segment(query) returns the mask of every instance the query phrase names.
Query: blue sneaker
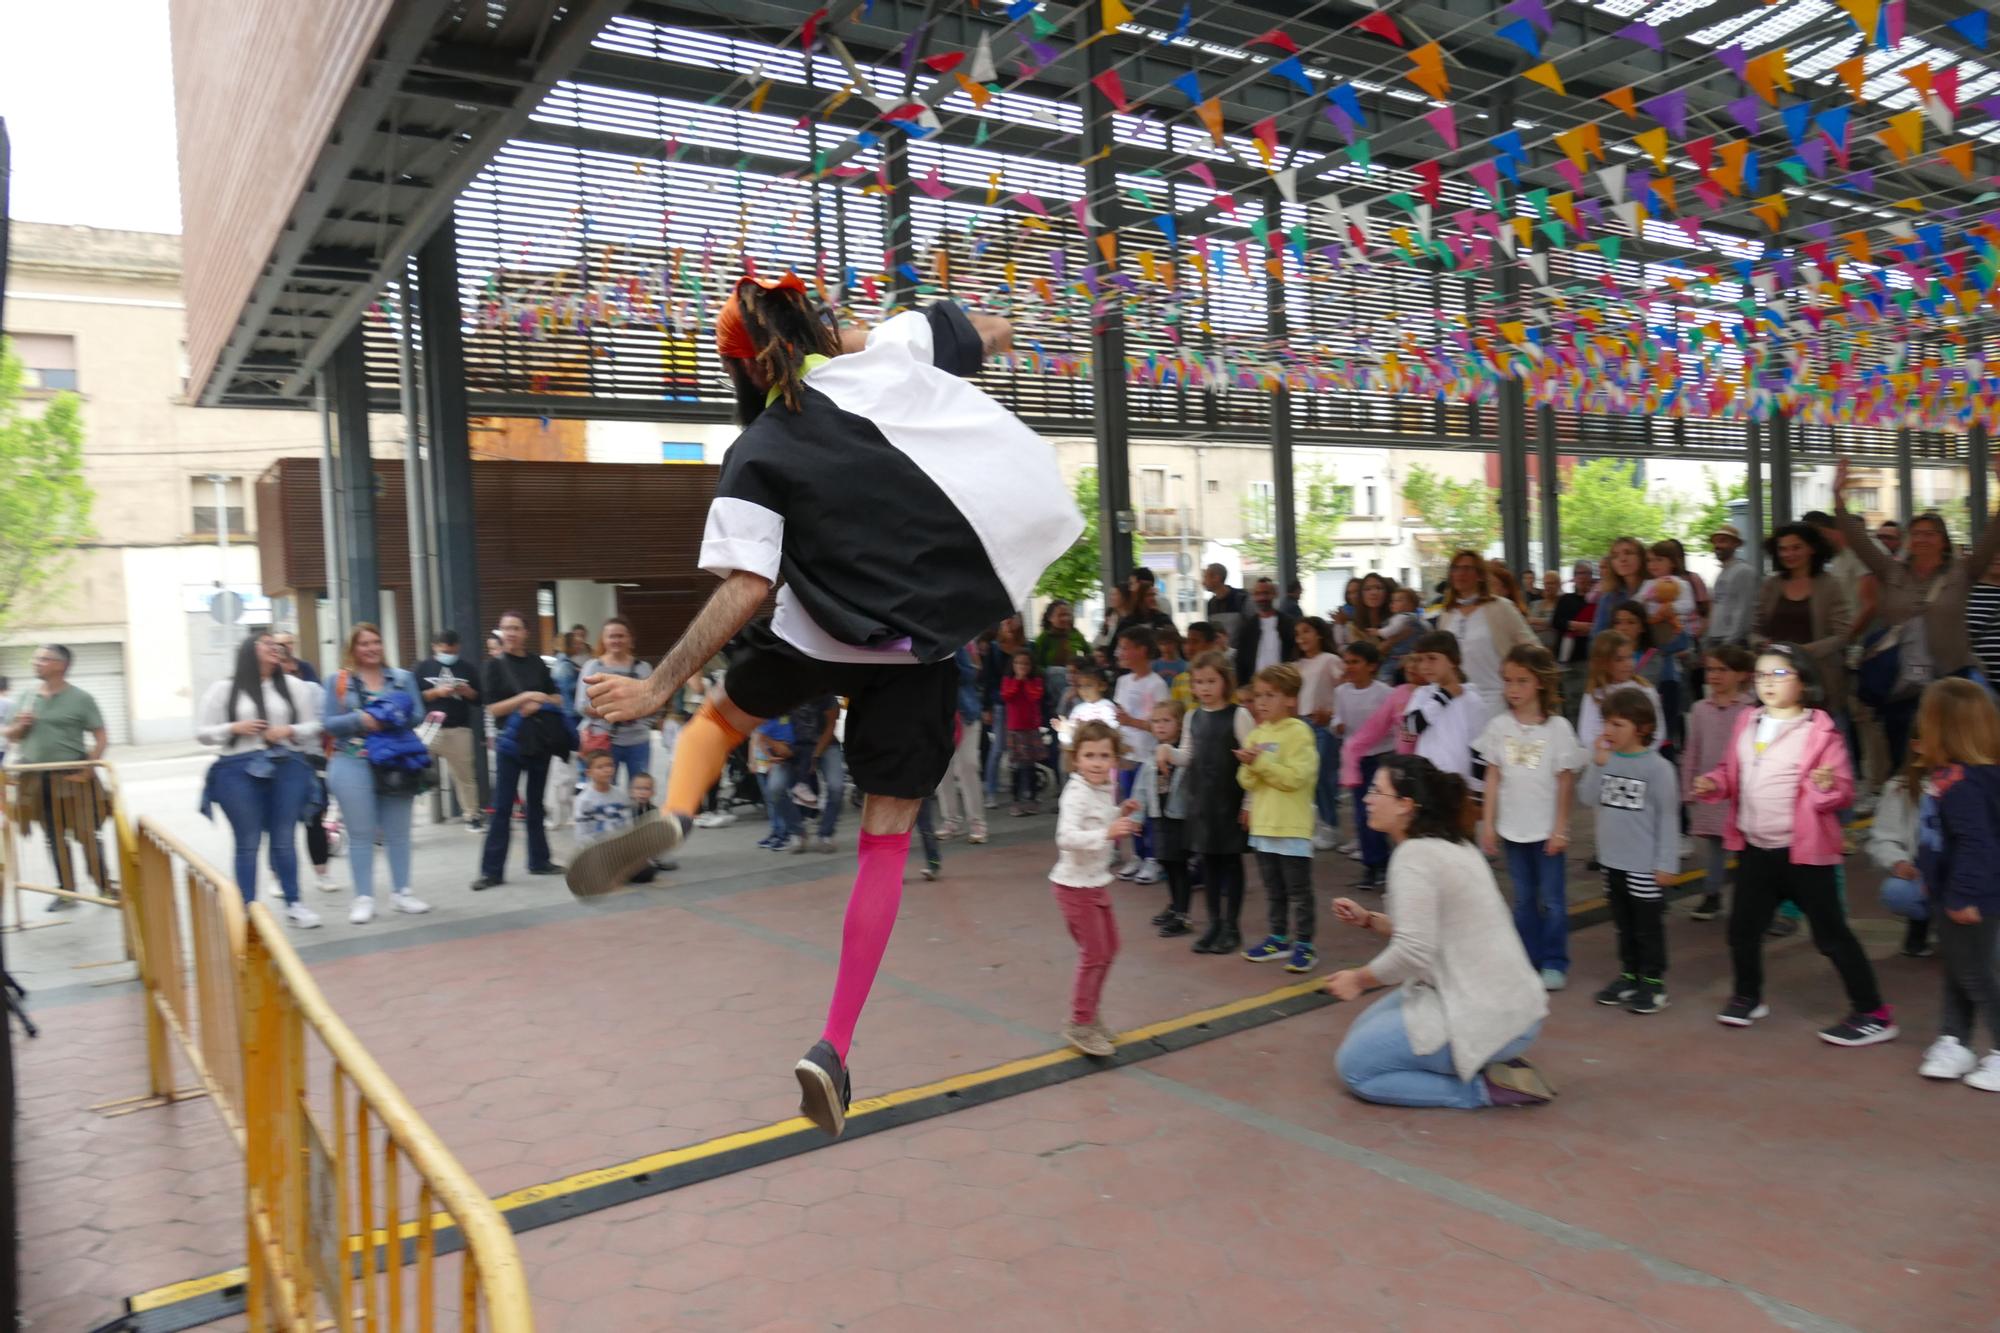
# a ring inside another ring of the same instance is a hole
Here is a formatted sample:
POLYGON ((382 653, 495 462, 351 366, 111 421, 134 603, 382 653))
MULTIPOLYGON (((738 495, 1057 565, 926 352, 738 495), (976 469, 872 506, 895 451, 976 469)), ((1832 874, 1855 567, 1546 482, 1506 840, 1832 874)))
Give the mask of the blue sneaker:
POLYGON ((1257 962, 1273 961, 1285 957, 1290 951, 1290 943, 1285 936, 1269 935, 1261 942, 1245 950, 1242 956, 1250 961, 1257 962))
POLYGON ((781 840, 775 835, 767 835, 757 843, 758 848, 769 850, 775 849, 782 845, 781 840))
POLYGON ((1290 973, 1303 973, 1311 971, 1316 965, 1317 957, 1314 947, 1310 942, 1299 942, 1293 945, 1285 970, 1290 973))

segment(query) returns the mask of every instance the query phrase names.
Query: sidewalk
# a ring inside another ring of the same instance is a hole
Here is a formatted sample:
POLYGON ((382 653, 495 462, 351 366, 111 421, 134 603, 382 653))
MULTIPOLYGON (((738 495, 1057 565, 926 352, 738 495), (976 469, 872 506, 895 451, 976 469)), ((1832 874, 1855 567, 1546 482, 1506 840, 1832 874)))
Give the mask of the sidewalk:
MULTIPOLYGON (((1745 1033, 1712 1022, 1728 984, 1722 925, 1672 921, 1674 1007, 1649 1019, 1592 1005, 1591 982, 1612 969, 1608 929, 1576 935, 1577 987, 1559 995, 1536 1055, 1564 1093, 1553 1107, 1472 1115, 1366 1107, 1337 1088, 1330 1057, 1358 1005, 1327 1008, 1117 1069, 523 1232, 540 1330, 1161 1328, 1935 1329, 1988 1327, 1998 1264, 1981 1238, 2000 1230, 1994 1102, 1912 1072, 1935 1015, 1936 964, 1892 957, 1898 932, 1857 889, 1854 909, 1907 1035, 1883 1049, 1839 1051, 1812 1036, 1840 1007, 1833 974, 1803 938, 1770 944, 1772 1019, 1745 1033)), ((819 1029, 848 885, 841 860, 717 850, 738 873, 583 907, 535 898, 515 911, 317 948, 312 966, 332 1001, 484 1188, 496 1195, 793 1116, 791 1063, 819 1029)), ((133 997, 99 992, 42 1010, 47 1036, 23 1050, 26 1286, 37 1328, 89 1328, 142 1288, 223 1271, 241 1260, 233 1157, 210 1110, 198 1103, 106 1121, 81 1106, 135 1089, 143 1074, 133 997)), ((1009 821, 1000 846, 948 851, 945 880, 908 883, 900 924, 852 1055, 860 1098, 1054 1049, 1074 954, 1047 893, 1046 821, 1009 821)), ((1270 990, 1283 975, 1234 958, 1200 958, 1144 927, 1161 891, 1129 885, 1116 891, 1125 944, 1107 990, 1107 1019, 1124 1029, 1270 990)), ((1322 971, 1366 960, 1370 941, 1353 931, 1326 934, 1322 971)))

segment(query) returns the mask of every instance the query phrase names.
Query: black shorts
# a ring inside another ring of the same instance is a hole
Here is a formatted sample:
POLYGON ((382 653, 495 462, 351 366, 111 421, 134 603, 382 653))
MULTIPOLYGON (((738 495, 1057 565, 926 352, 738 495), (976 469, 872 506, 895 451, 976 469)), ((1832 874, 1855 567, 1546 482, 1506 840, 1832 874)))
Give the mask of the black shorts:
POLYGON ((844 746, 848 778, 863 793, 894 798, 921 799, 934 793, 947 771, 955 749, 953 731, 959 680, 958 664, 952 659, 926 664, 863 664, 822 661, 808 656, 772 633, 768 621, 760 620, 743 632, 744 647, 730 657, 723 690, 733 705, 752 718, 767 719, 783 715, 802 703, 828 693, 845 697, 848 707, 844 746))

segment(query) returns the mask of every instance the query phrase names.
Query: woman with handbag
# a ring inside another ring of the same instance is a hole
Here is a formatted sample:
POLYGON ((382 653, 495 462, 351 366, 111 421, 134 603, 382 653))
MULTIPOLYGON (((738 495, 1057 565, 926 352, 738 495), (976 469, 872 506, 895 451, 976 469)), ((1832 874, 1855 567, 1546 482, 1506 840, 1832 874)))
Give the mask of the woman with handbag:
POLYGON ((357 623, 348 636, 342 666, 329 683, 325 731, 331 742, 326 781, 333 798, 338 801, 347 836, 354 898, 349 915, 350 924, 366 924, 374 917, 374 861, 377 835, 388 853, 394 910, 412 915, 428 912, 430 906, 410 893, 411 833, 414 802, 422 784, 396 779, 382 781, 370 756, 369 738, 392 729, 382 718, 385 703, 405 717, 420 716, 416 683, 408 671, 387 665, 383 637, 375 624, 357 623))
MULTIPOLYGON (((625 776, 618 781, 622 789, 634 776, 651 773, 652 729, 646 721, 613 724, 601 718, 590 706, 586 691, 577 691, 575 696, 576 711, 582 720, 579 750, 585 755, 608 751, 625 776)), ((585 682, 602 675, 617 675, 643 680, 651 675, 651 665, 634 657, 634 635, 628 621, 616 615, 604 621, 594 655, 584 663, 579 678, 585 682)))
POLYGON ((203 695, 197 715, 197 739, 221 751, 206 777, 201 812, 212 820, 212 804, 220 803, 234 833, 234 872, 245 906, 255 900, 259 846, 268 840, 268 858, 286 904, 286 917, 296 928, 309 929, 320 925, 319 915, 300 901, 296 825, 316 779, 304 756, 304 748, 320 741, 323 689, 287 672, 270 633, 256 633, 240 644, 232 677, 215 682, 203 695))
POLYGON ((483 844, 480 875, 470 886, 476 892, 502 885, 511 834, 511 813, 518 791, 524 804, 529 874, 538 876, 561 875, 565 868, 551 859, 544 814, 543 800, 551 758, 567 757, 572 747, 562 701, 549 668, 539 655, 525 651, 527 632, 524 616, 512 610, 501 613, 497 627, 504 651, 487 662, 482 687, 495 733, 495 769, 492 791, 493 812, 483 844))

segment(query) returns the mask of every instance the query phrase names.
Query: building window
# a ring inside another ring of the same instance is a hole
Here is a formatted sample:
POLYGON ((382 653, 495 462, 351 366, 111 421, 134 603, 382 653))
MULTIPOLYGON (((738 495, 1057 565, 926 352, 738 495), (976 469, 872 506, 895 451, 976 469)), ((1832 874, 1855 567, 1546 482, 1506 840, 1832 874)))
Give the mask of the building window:
POLYGON ((12 336, 13 349, 25 368, 25 388, 49 391, 67 390, 74 391, 79 388, 77 369, 75 338, 69 335, 23 333, 12 336))
POLYGON ((1371 483, 1364 486, 1365 499, 1365 508, 1362 516, 1372 517, 1377 516, 1380 512, 1377 506, 1377 486, 1371 483))
POLYGON ((1265 481, 1250 481, 1249 486, 1249 502, 1246 516, 1252 536, 1269 536, 1273 531, 1275 513, 1273 483, 1265 481))
POLYGON ((1857 512, 1876 512, 1879 508, 1879 488, 1856 488, 1852 493, 1851 507, 1857 512))
POLYGON ((1149 467, 1140 469, 1141 491, 1141 506, 1150 509, 1158 509, 1166 507, 1167 475, 1166 469, 1149 467))
MULTIPOLYGON (((216 483, 207 475, 196 475, 190 479, 192 506, 191 532, 196 536, 215 537, 219 530, 217 514, 218 497, 216 483)), ((244 480, 239 477, 229 477, 222 485, 220 498, 228 533, 232 536, 248 536, 244 501, 244 480)))
POLYGON ((1206 481, 1206 487, 1207 493, 1212 495, 1220 493, 1220 483, 1218 479, 1211 478, 1206 481))

